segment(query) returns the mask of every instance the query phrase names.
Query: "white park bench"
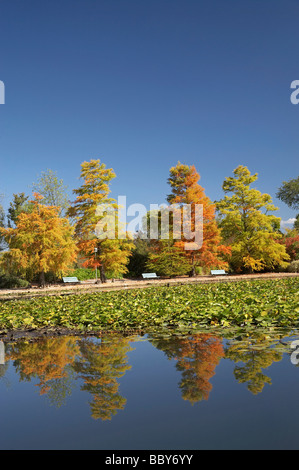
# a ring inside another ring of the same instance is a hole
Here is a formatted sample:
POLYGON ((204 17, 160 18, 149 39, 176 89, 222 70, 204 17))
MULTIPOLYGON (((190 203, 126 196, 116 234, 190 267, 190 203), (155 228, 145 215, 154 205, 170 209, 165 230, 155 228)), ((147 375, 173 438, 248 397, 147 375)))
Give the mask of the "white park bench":
POLYGON ((156 273, 143 273, 142 275, 143 279, 159 279, 159 276, 156 275, 156 273))
POLYGON ((218 275, 227 275, 227 273, 223 270, 211 270, 211 275, 217 276, 218 275))
POLYGON ((77 277, 64 277, 62 278, 64 283, 80 284, 80 282, 77 277))

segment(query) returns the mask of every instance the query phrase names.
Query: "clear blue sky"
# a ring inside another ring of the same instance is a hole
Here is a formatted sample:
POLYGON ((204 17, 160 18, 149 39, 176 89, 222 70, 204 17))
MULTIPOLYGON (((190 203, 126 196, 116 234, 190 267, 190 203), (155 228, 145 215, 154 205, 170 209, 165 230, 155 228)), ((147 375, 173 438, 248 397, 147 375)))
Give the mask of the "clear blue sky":
POLYGON ((30 186, 44 169, 53 169, 71 190, 79 186, 80 163, 96 157, 115 170, 117 177, 111 184, 112 196, 127 195, 128 204, 137 202, 149 207, 150 203, 164 203, 169 190, 167 182, 170 167, 180 161, 187 164, 194 164, 201 176, 200 182, 211 200, 222 198, 222 182, 241 163, 260 176, 254 187, 271 195, 280 209, 277 213, 284 221, 296 214, 274 196, 282 181, 298 176, 299 120, 299 107, 290 103, 290 83, 299 78, 298 55, 299 33, 299 4, 297 0, 6 0, 0 0, 0 78, 6 86, 5 104, 0 106, 0 158, 1 163, 0 192, 6 194, 2 203, 7 209, 13 193, 24 192, 31 195, 30 186))

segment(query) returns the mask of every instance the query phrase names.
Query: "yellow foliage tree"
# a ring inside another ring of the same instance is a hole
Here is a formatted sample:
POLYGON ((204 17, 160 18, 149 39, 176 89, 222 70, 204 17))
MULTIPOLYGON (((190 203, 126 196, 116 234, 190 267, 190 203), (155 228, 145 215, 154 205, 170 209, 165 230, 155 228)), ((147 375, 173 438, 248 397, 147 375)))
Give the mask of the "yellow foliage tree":
POLYGON ((115 200, 108 197, 110 190, 109 186, 110 182, 115 176, 113 169, 106 168, 105 164, 101 163, 99 159, 81 163, 81 177, 84 181, 80 188, 73 191, 77 198, 68 210, 68 215, 75 220, 75 235, 77 242, 78 249, 85 259, 84 266, 89 267, 100 267, 100 282, 106 282, 106 272, 113 276, 121 275, 127 272, 127 265, 129 261, 129 256, 134 248, 134 244, 127 236, 121 235, 117 212, 118 206, 115 200))
POLYGON ((21 212, 17 219, 15 228, 1 228, 0 231, 9 247, 9 251, 4 254, 0 262, 12 272, 24 275, 30 280, 38 276, 40 285, 45 285, 45 273, 50 272, 57 276, 66 273, 75 260, 77 249, 73 237, 73 229, 69 223, 68 219, 59 217, 60 208, 55 206, 46 206, 41 203, 42 197, 38 193, 34 193, 34 200, 30 201, 32 204, 32 209, 30 213, 21 212))
POLYGON ((280 219, 268 213, 278 209, 273 205, 271 196, 267 194, 263 194, 255 188, 249 187, 257 180, 258 174, 251 175, 247 167, 240 165, 234 171, 234 176, 226 178, 223 184, 223 191, 231 196, 226 195, 217 203, 217 207, 220 217, 220 226, 222 230, 222 235, 231 246, 232 252, 231 265, 235 271, 239 272, 246 271, 250 272, 273 269, 280 266, 285 267, 289 258, 284 245, 279 244, 279 240, 282 236, 279 231, 280 223, 280 219))

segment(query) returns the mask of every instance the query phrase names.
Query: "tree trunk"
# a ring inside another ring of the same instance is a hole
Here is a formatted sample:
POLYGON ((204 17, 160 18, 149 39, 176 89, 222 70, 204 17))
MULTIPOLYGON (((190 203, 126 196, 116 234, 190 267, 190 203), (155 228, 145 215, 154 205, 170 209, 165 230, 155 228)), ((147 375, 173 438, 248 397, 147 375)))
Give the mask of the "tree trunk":
POLYGON ((40 271, 39 278, 39 283, 40 287, 44 287, 45 285, 45 274, 43 270, 41 273, 40 271))
POLYGON ((101 245, 99 242, 97 246, 98 252, 97 250, 98 256, 98 260, 100 263, 99 269, 100 273, 100 277, 101 283, 106 283, 107 278, 106 280, 105 270, 101 260, 101 245))
POLYGON ((193 264, 191 271, 189 273, 189 277, 194 277, 196 274, 195 266, 193 264))
POLYGON ((194 261, 194 255, 192 255, 192 267, 189 273, 189 277, 194 277, 196 274, 195 266, 194 261))
POLYGON ((106 279, 107 281, 106 277, 104 267, 101 263, 100 268, 100 278, 102 283, 106 283, 106 279))

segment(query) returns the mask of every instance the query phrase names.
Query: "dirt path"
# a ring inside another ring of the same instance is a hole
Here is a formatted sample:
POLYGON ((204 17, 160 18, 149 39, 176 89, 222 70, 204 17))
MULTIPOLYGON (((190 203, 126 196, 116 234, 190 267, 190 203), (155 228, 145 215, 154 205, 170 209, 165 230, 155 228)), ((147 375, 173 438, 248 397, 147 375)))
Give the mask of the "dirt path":
POLYGON ((260 279, 279 279, 293 277, 299 277, 299 273, 264 273, 262 274, 238 275, 212 276, 198 276, 193 278, 185 277, 180 277, 173 279, 143 280, 135 280, 129 279, 109 281, 104 284, 95 284, 95 280, 83 281, 78 285, 62 285, 64 284, 51 285, 44 288, 33 287, 29 289, 0 289, 0 300, 6 300, 56 295, 64 295, 88 293, 98 292, 139 288, 144 288, 157 285, 174 285, 200 283, 225 282, 260 279))

